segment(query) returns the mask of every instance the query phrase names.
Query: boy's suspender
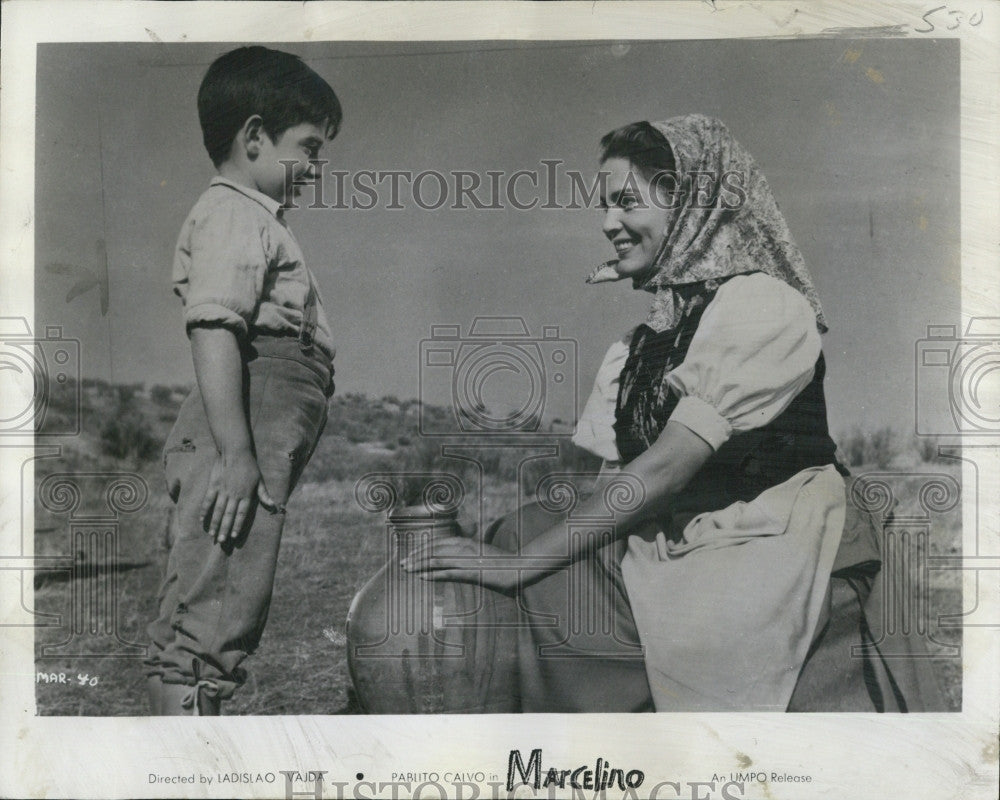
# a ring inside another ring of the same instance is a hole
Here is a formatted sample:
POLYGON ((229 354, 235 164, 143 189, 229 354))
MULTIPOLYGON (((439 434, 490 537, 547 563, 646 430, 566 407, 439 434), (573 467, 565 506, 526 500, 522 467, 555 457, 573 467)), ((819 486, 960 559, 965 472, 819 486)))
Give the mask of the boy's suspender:
POLYGON ((312 280, 312 276, 307 273, 309 284, 307 295, 304 303, 303 312, 298 335, 299 346, 305 352, 311 352, 313 348, 315 330, 317 326, 318 316, 317 306, 318 302, 317 295, 312 280))
MULTIPOLYGON (((318 295, 314 286, 311 274, 307 273, 309 281, 309 287, 303 309, 303 313, 298 335, 298 342, 300 350, 306 354, 312 355, 314 351, 314 334, 318 320, 318 295)), ((334 389, 334 383, 333 379, 334 371, 333 365, 326 362, 328 367, 328 381, 325 390, 327 397, 332 396, 334 389)))

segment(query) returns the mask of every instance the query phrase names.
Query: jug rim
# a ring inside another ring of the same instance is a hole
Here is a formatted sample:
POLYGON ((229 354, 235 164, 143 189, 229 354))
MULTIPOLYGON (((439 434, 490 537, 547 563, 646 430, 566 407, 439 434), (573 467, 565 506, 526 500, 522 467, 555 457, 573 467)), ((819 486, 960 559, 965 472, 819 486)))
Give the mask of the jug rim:
POLYGON ((390 523, 427 521, 452 521, 458 518, 458 510, 457 506, 421 502, 413 504, 399 504, 392 507, 387 513, 387 518, 390 523))

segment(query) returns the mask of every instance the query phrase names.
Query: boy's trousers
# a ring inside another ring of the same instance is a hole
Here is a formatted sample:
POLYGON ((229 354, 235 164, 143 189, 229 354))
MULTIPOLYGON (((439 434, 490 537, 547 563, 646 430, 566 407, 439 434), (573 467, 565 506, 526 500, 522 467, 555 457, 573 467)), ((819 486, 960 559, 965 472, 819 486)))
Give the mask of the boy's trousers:
POLYGON ((333 388, 329 362, 301 347, 295 338, 259 338, 248 346, 244 364, 244 407, 250 426, 255 455, 267 491, 283 510, 272 514, 258 504, 252 522, 241 537, 224 545, 215 544, 200 513, 212 467, 218 455, 197 386, 184 402, 164 449, 164 465, 169 493, 175 504, 171 518, 172 545, 159 595, 159 617, 147 627, 152 641, 147 667, 150 675, 160 675, 164 683, 194 684, 225 700, 246 678, 238 664, 257 647, 267 618, 285 514, 283 508, 316 444, 327 418, 327 399, 333 388))

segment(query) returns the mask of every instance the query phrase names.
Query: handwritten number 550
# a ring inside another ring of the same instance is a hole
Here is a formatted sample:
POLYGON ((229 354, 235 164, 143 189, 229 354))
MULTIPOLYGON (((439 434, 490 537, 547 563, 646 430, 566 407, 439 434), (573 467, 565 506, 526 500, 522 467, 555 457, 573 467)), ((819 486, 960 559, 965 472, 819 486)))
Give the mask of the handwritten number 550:
POLYGON ((929 27, 923 28, 913 28, 916 33, 929 33, 937 28, 932 18, 937 17, 939 24, 949 19, 952 23, 943 29, 950 31, 956 29, 966 22, 973 27, 977 26, 983 21, 983 13, 981 9, 967 16, 963 11, 948 8, 944 5, 930 9, 922 16, 922 20, 929 27))

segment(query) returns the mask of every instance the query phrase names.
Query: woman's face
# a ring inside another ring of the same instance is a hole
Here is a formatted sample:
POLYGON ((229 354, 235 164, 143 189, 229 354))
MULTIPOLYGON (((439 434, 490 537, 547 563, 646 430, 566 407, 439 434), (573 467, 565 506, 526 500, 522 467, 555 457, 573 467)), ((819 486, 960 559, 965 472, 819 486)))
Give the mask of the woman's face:
POLYGON ((615 270, 623 277, 634 277, 651 268, 655 257, 667 233, 673 212, 664 206, 668 204, 663 197, 653 197, 655 188, 629 160, 615 157, 603 161, 602 168, 607 173, 606 196, 602 197, 602 208, 604 208, 603 231, 614 247, 618 261, 615 270))

